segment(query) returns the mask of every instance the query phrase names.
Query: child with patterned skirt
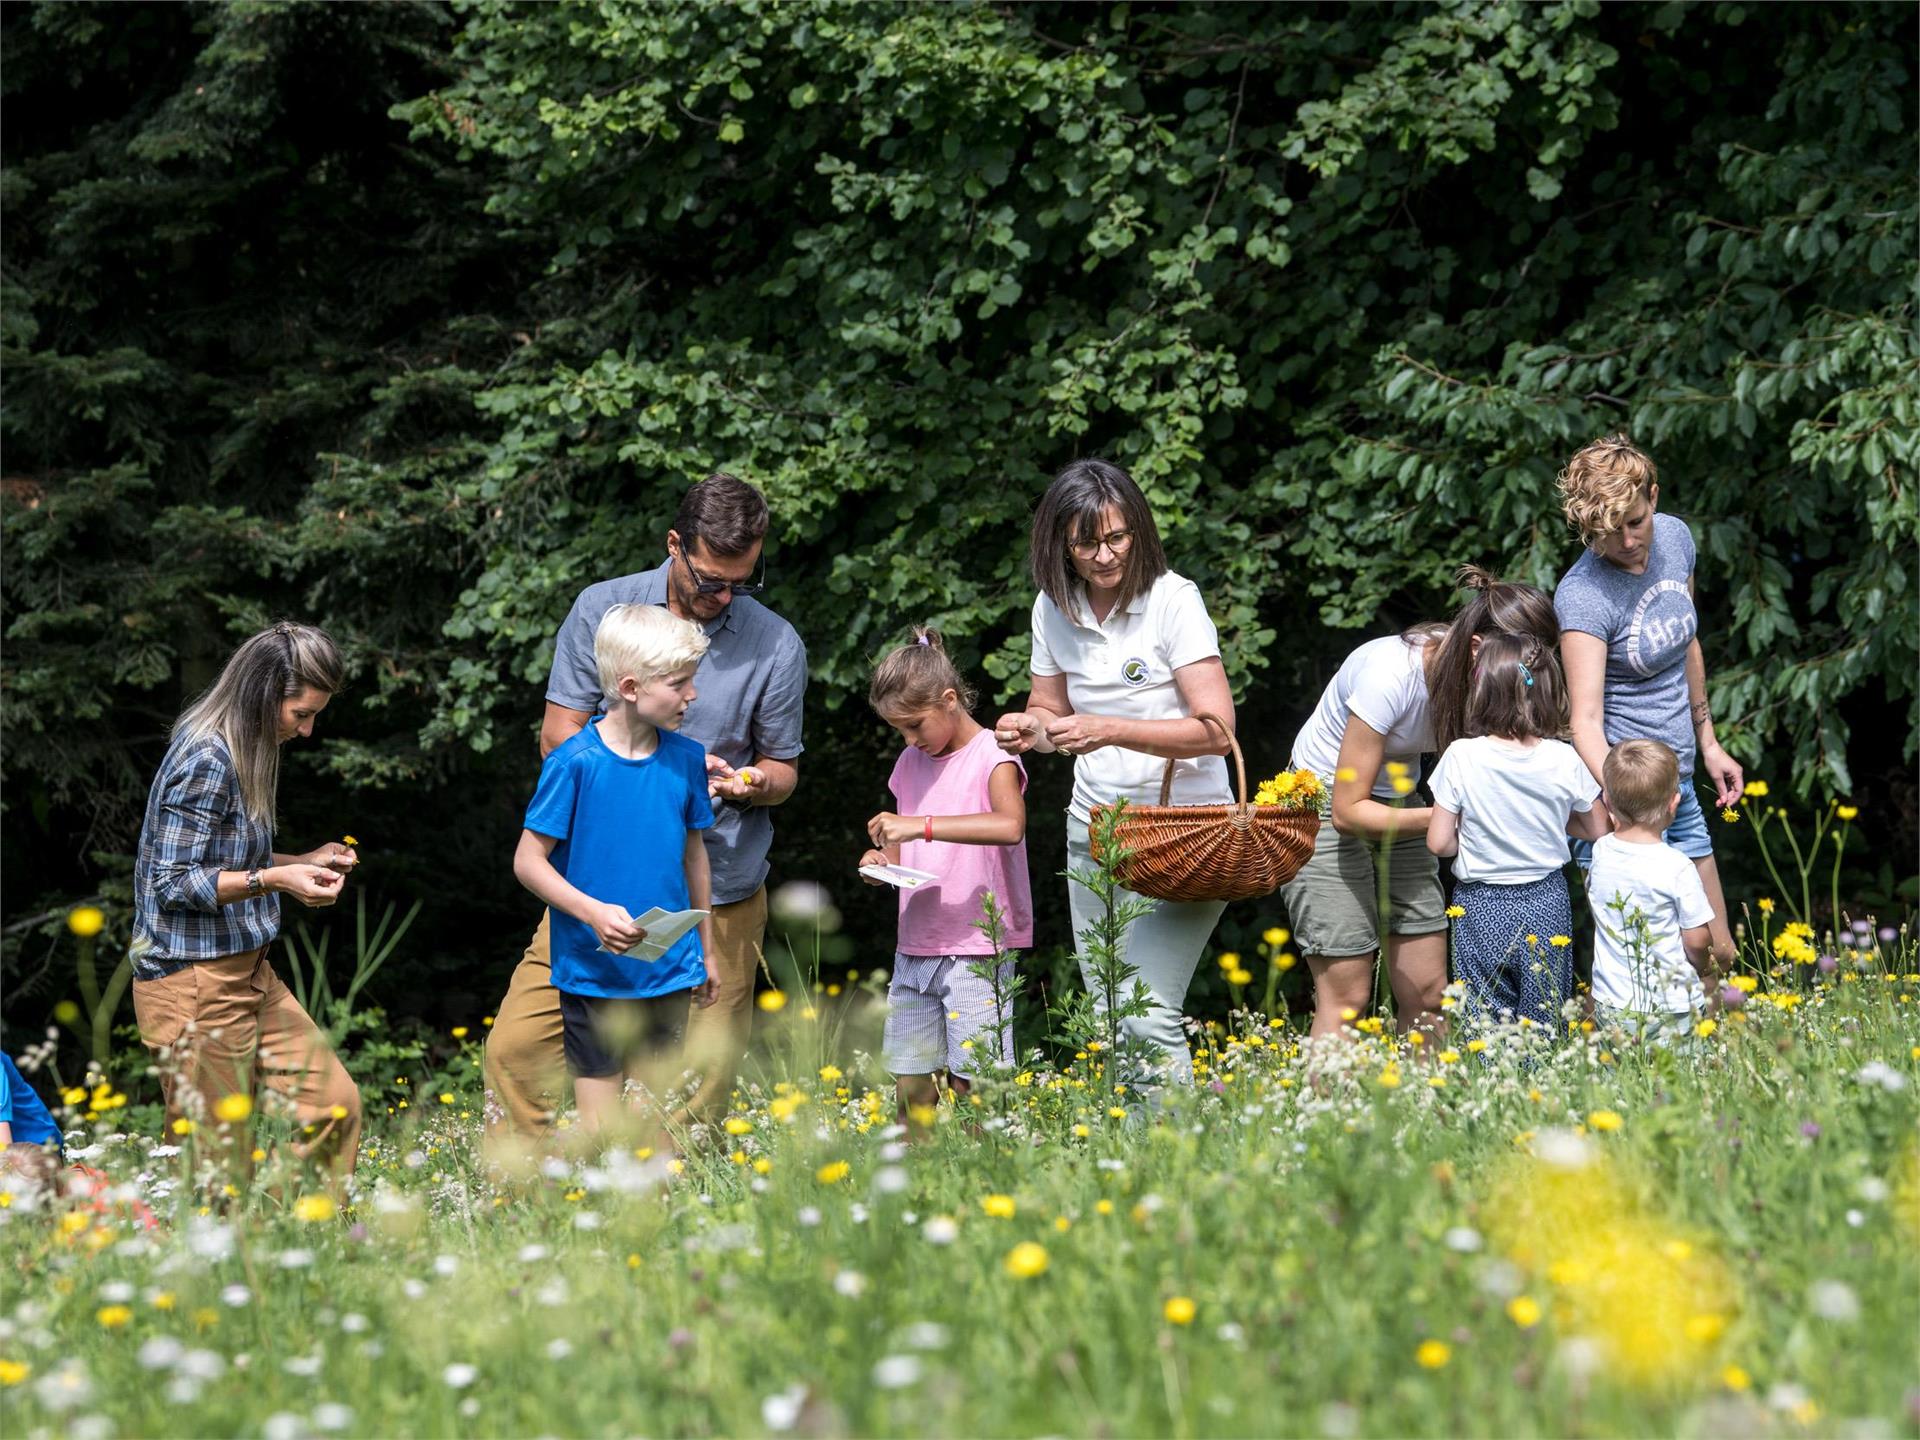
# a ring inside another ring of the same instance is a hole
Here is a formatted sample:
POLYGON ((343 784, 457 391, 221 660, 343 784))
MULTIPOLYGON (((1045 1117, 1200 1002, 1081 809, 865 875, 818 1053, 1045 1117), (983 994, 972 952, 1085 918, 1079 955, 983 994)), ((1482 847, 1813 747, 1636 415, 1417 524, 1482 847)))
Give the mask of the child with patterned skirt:
POLYGON ((1557 738, 1566 727, 1565 691, 1554 651, 1534 637, 1497 633, 1482 641, 1473 669, 1465 737, 1446 749, 1430 779, 1435 804, 1427 844, 1434 856, 1454 856, 1453 961, 1455 978, 1466 986, 1469 1015, 1482 1021, 1523 1019, 1559 1032, 1561 1008, 1572 993, 1571 906, 1565 875, 1571 835, 1597 839, 1610 825, 1598 785, 1572 746, 1557 738))

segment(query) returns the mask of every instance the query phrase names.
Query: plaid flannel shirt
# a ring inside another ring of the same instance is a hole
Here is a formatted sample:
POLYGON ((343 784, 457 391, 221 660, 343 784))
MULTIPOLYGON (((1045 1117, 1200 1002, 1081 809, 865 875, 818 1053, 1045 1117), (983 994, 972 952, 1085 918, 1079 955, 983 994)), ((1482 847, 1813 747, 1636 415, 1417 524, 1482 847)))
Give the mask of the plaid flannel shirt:
POLYGON ((272 942, 280 927, 280 897, 274 893, 221 906, 217 898, 218 873, 273 865, 271 828, 247 815, 227 744, 216 735, 176 742, 166 756, 151 789, 140 836, 134 879, 135 916, 131 952, 135 979, 159 979, 196 961, 248 953, 272 942))

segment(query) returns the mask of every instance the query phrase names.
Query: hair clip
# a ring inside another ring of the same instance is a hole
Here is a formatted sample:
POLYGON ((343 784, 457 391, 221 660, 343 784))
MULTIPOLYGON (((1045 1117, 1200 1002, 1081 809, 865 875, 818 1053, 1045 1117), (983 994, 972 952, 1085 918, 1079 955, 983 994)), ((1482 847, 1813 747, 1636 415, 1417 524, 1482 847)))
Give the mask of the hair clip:
POLYGON ((1534 677, 1524 662, 1517 661, 1515 662, 1523 677, 1525 685, 1530 688, 1534 685, 1534 677))
POLYGON ((923 634, 915 636, 915 644, 921 646, 930 646, 931 642, 929 637, 923 634))

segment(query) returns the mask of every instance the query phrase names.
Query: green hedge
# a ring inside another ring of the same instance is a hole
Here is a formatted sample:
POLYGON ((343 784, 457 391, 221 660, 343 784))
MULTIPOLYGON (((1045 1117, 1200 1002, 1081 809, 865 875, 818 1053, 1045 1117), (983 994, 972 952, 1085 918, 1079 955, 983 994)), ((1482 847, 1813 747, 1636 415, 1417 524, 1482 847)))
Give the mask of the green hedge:
POLYGON ((3 242, 6 900, 11 915, 117 883, 168 719, 240 632, 281 612, 325 622, 349 644, 356 681, 287 783, 287 835, 378 832, 387 883, 433 896, 449 969, 499 959, 495 926, 529 910, 505 872, 554 629, 580 585, 650 565, 679 489, 716 466, 752 477, 774 501, 773 600, 809 640, 815 682, 806 801, 785 818, 784 866, 837 874, 850 824, 881 804, 885 741, 858 705, 870 656, 911 620, 934 620, 1003 696, 1025 676, 1024 522, 1048 473, 1076 453, 1120 459, 1149 489, 1177 568, 1201 581, 1221 627, 1257 763, 1275 763, 1331 664, 1360 637, 1448 607, 1451 567, 1472 559, 1548 585, 1576 553, 1550 483, 1567 453, 1599 432, 1630 428, 1660 459, 1664 501, 1696 528, 1703 625, 1721 737, 1777 790, 1910 793, 1915 727, 1914 35, 1906 13, 1885 5, 884 6, 24 5, 5 15, 3 242))

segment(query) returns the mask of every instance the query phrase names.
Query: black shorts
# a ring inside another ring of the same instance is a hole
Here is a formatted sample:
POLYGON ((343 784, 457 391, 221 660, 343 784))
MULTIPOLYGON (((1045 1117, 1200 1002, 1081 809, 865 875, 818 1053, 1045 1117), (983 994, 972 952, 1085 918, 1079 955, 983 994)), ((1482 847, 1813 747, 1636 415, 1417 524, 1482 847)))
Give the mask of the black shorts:
POLYGON ((570 1073, 578 1078, 606 1078, 622 1074, 637 1060, 677 1060, 682 1045, 691 1001, 691 990, 683 990, 660 996, 636 999, 598 997, 559 992, 565 1059, 570 1073))

